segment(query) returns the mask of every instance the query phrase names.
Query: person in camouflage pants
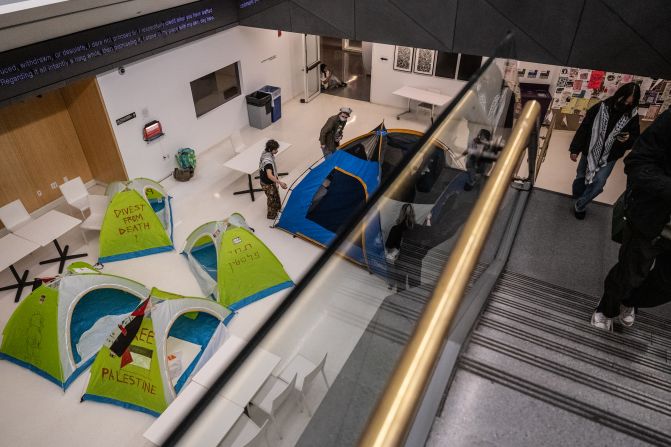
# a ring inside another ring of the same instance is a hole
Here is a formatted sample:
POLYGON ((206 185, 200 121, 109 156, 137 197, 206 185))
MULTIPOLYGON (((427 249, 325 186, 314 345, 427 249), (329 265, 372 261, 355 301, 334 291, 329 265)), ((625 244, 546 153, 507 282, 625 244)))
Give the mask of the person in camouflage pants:
POLYGON ((287 189, 287 185, 280 180, 275 161, 274 156, 278 152, 279 144, 274 140, 268 140, 264 151, 261 157, 259 167, 259 173, 261 186, 267 197, 267 218, 275 220, 281 208, 281 202, 277 185, 281 186, 283 189, 287 189))
POLYGON ((263 190, 267 197, 267 218, 274 220, 277 216, 281 208, 281 201, 278 190, 277 186, 274 184, 260 184, 263 190))

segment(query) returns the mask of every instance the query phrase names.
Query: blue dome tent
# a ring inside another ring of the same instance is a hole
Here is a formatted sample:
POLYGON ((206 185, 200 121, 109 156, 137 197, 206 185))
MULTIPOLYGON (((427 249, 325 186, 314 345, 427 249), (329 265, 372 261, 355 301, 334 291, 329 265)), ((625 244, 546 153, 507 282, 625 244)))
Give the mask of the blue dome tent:
MULTIPOLYGON (((276 227, 321 246, 328 246, 345 226, 356 212, 361 209, 375 192, 380 184, 418 143, 423 134, 412 130, 386 129, 383 123, 376 128, 342 145, 335 153, 304 173, 299 183, 292 187, 276 227)), ((340 254, 375 273, 385 272, 384 243, 379 214, 367 222, 359 237, 340 254)), ((444 167, 443 150, 434 151, 440 155, 444 167)), ((442 167, 440 162, 435 165, 442 167)))

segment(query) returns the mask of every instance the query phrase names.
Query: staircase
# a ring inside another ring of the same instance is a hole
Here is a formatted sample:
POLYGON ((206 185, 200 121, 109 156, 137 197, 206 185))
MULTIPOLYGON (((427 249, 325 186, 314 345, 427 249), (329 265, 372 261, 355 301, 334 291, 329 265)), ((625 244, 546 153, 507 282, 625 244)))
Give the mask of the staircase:
POLYGON ((654 310, 640 312, 633 327, 625 329, 616 324, 616 333, 610 333, 591 327, 588 321, 599 299, 507 270, 500 278, 460 360, 442 411, 437 418, 427 446, 489 445, 532 446, 545 445, 644 445, 671 446, 671 320, 655 315, 654 310))

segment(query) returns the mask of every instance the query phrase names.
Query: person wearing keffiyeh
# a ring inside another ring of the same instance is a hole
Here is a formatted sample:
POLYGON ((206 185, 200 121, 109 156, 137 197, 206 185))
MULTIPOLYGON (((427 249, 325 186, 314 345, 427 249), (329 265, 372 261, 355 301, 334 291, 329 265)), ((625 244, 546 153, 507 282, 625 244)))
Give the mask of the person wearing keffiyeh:
POLYGON ((287 189, 287 185, 280 180, 274 157, 277 153, 279 148, 279 143, 272 139, 267 141, 265 149, 261 156, 259 164, 259 173, 261 186, 267 197, 267 219, 275 219, 281 208, 281 202, 277 185, 281 186, 283 189, 287 189))
POLYGON ((581 220, 585 218, 587 205, 602 192, 617 160, 621 158, 633 145, 640 133, 639 121, 637 110, 640 97, 640 87, 634 83, 628 83, 621 86, 613 96, 595 105, 588 110, 573 139, 569 148, 571 160, 575 162, 581 154, 572 188, 574 203, 574 214, 576 218, 581 220))

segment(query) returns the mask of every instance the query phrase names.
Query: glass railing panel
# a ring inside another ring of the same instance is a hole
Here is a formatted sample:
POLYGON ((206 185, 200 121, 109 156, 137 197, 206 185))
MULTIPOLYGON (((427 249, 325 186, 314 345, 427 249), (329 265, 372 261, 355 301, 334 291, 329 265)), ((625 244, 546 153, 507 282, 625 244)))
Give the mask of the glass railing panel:
MULTIPOLYGON (((292 292, 209 390, 166 443, 184 445, 206 445, 230 442, 229 427, 224 422, 233 405, 247 407, 244 414, 260 427, 266 425, 271 445, 338 446, 355 445, 407 342, 463 227, 511 130, 519 105, 514 64, 508 59, 489 59, 417 145, 406 151, 398 141, 388 138, 379 148, 379 188, 375 191, 365 191, 367 202, 362 209, 354 212, 345 228, 292 292)), ((394 130, 379 129, 381 141, 394 130)), ((349 175, 357 181, 355 172, 349 175)))

